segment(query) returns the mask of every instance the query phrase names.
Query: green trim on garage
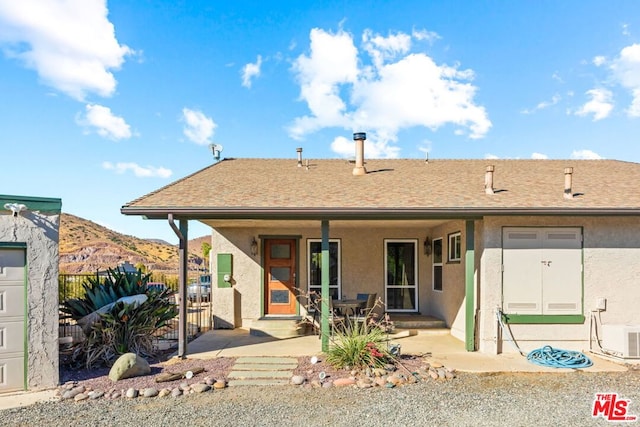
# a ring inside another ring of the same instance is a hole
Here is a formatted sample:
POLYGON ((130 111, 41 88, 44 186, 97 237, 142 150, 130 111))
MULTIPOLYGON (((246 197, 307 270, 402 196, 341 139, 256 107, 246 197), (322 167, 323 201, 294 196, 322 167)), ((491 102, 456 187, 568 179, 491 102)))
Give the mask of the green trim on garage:
POLYGON ((60 198, 52 198, 32 197, 22 196, 4 195, 0 194, 0 207, 7 203, 13 203, 24 204, 29 211, 37 211, 55 213, 61 213, 61 209, 62 203, 60 198))
POLYGON ((507 314, 502 315, 504 323, 515 324, 583 324, 585 321, 585 315, 529 315, 507 314))

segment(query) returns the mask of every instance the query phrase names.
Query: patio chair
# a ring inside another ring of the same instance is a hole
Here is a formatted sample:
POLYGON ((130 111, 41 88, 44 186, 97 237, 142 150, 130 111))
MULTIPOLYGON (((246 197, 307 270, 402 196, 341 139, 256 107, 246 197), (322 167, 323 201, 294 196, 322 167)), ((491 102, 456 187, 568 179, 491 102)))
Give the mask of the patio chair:
POLYGON ((364 308, 360 309, 358 313, 354 317, 353 315, 353 320, 357 322, 365 322, 369 320, 372 316, 372 312, 376 302, 377 293, 372 293, 370 294, 358 294, 358 296, 362 295, 366 295, 366 304, 364 308))
MULTIPOLYGON (((344 327, 345 317, 337 313, 336 309, 333 306, 333 300, 329 298, 329 324, 332 335, 334 331, 339 328, 344 327)), ((315 310, 313 313, 313 320, 314 324, 318 325, 317 329, 319 338, 321 337, 321 303, 319 300, 315 302, 315 310)))

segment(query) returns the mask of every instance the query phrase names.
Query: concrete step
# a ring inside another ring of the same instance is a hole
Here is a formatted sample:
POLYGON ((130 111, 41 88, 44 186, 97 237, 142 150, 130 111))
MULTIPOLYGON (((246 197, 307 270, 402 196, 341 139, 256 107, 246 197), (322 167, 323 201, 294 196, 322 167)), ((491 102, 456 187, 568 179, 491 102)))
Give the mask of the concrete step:
POLYGON ((297 359, 288 357, 239 357, 236 361, 229 375, 228 386, 256 385, 285 385, 289 383, 290 379, 293 375, 293 371, 298 365, 297 359))
POLYGON ((395 329, 446 329, 446 324, 444 320, 436 319, 419 319, 421 318, 412 319, 409 317, 405 317, 397 319, 391 318, 395 329))
POLYGON ((293 357, 273 357, 251 356, 245 357, 240 357, 236 359, 236 364, 291 364, 295 363, 297 367, 297 358, 293 357))
POLYGON ((250 371, 285 371, 295 369, 297 366, 297 362, 290 364, 235 364, 233 368, 237 370, 250 371))
POLYGON ((418 329, 413 329, 395 328, 389 335, 390 339, 400 338, 419 335, 434 335, 432 336, 449 335, 451 330, 447 328, 440 328, 418 329))
POLYGON ((233 379, 253 379, 257 378, 266 379, 289 379, 292 375, 292 371, 236 371, 234 368, 229 374, 228 378, 233 379))
POLYGON ((237 386, 260 386, 281 385, 289 385, 289 379, 285 380, 269 379, 251 379, 243 380, 237 379, 239 380, 231 380, 226 384, 230 387, 237 386))
POLYGON ((284 339, 305 335, 307 329, 301 325, 300 326, 301 317, 297 316, 296 317, 274 318, 267 317, 253 321, 250 328, 250 335, 255 336, 266 336, 284 339))

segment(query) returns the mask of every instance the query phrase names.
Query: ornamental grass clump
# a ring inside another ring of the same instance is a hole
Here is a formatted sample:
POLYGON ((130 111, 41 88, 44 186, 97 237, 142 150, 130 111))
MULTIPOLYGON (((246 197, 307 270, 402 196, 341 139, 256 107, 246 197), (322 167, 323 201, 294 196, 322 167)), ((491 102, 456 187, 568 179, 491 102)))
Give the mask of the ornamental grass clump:
POLYGON ((351 322, 336 330, 332 338, 332 342, 326 357, 326 361, 336 368, 365 369, 368 367, 373 368, 381 368, 392 361, 392 357, 387 346, 387 338, 385 330, 377 326, 375 323, 367 324, 367 322, 351 322))

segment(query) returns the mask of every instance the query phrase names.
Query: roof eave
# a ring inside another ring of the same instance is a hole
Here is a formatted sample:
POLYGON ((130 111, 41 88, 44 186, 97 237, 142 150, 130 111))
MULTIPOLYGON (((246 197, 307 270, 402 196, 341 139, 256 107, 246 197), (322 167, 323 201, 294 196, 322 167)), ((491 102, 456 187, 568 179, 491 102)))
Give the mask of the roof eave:
POLYGON ((523 215, 541 216, 545 215, 564 216, 635 216, 640 215, 640 207, 610 208, 560 208, 556 207, 548 208, 544 207, 538 208, 486 208, 462 207, 440 208, 246 208, 242 207, 230 208, 215 208, 205 207, 197 208, 163 207, 156 208, 123 206, 121 210, 121 214, 143 216, 149 219, 167 219, 170 213, 177 219, 263 219, 326 219, 330 220, 385 219, 405 220, 416 219, 479 219, 486 216, 523 215))

